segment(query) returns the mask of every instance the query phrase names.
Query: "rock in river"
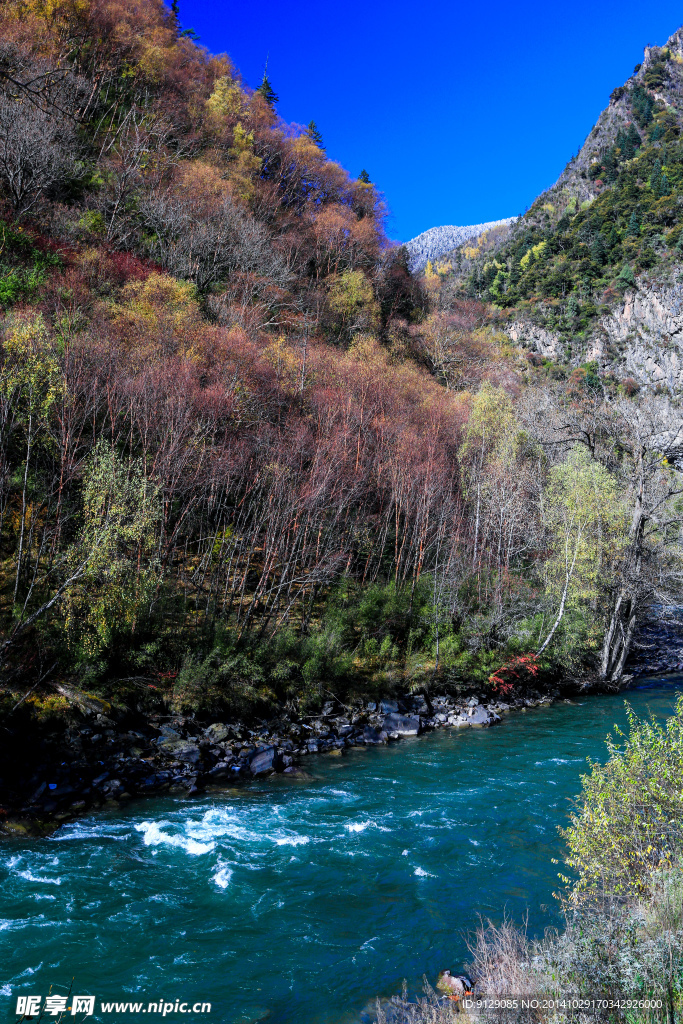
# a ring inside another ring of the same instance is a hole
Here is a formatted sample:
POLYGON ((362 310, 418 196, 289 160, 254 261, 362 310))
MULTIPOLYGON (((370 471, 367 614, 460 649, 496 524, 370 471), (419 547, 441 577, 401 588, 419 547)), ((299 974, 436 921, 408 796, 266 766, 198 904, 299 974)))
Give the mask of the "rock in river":
POLYGON ((468 718, 468 724, 473 727, 485 728, 493 724, 499 720, 498 716, 493 715, 485 708, 480 706, 471 709, 468 718))
POLYGON ((387 734, 385 730, 380 731, 368 725, 364 727, 363 734, 364 743, 367 745, 373 745, 386 743, 387 739, 387 734))
POLYGON ((252 774, 261 774, 270 771, 280 771, 284 766, 281 756, 278 753, 276 748, 272 746, 267 746, 256 751, 252 756, 249 764, 252 774))
POLYGON ((419 716, 406 716, 395 713, 385 715, 383 723, 383 728, 391 738, 398 738, 399 736, 418 735, 420 730, 420 720, 419 716))

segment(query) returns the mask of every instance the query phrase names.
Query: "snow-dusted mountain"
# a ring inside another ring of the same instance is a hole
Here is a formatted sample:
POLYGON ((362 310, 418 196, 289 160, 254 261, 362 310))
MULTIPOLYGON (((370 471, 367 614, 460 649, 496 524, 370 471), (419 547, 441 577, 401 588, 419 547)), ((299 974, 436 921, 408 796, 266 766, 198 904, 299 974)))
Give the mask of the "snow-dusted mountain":
POLYGON ((488 229, 513 223, 518 217, 512 217, 504 219, 475 225, 459 226, 449 225, 430 228, 404 244, 411 255, 410 267, 413 272, 421 270, 426 266, 428 260, 433 260, 439 258, 470 239, 478 236, 488 229))

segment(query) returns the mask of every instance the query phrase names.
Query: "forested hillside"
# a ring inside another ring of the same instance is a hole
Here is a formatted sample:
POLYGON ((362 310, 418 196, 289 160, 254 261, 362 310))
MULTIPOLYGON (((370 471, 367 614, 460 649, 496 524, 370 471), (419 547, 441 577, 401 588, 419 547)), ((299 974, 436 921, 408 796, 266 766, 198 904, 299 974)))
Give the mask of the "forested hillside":
MULTIPOLYGON (((653 98, 650 113, 606 154, 598 199, 539 226, 527 217, 507 249, 476 271, 478 294, 466 296, 448 268, 429 266, 424 281, 410 276, 406 251, 387 244, 382 198, 365 173, 356 181, 326 154, 318 127, 283 124, 271 82, 250 90, 226 58, 211 56, 180 30, 176 14, 155 0, 125 6, 111 0, 10 1, 0 15, 0 304, 3 310, 0 391, 0 599, 3 705, 52 715, 67 701, 54 689, 66 681, 114 701, 163 702, 175 711, 262 710, 284 700, 303 710, 330 695, 484 684, 503 694, 519 683, 557 672, 619 680, 643 609, 673 593, 679 580, 679 433, 659 398, 589 370, 553 375, 538 371, 507 339, 501 306, 547 288, 571 243, 603 277, 627 252, 641 262, 660 251, 660 217, 675 217, 677 130, 653 98), (604 206, 610 234, 591 225, 604 206), (583 241, 582 224, 605 244, 583 241)), ((567 264, 565 291, 577 295, 576 322, 589 314, 579 284, 588 272, 578 258, 567 264)), ((667 255, 675 249, 677 225, 663 222, 667 255)))
POLYGON ((566 361, 596 358, 607 368, 616 369, 626 360, 628 346, 607 319, 631 289, 667 289, 678 285, 683 247, 683 139, 683 37, 680 29, 661 47, 646 47, 642 64, 637 65, 630 80, 614 89, 607 105, 584 144, 552 188, 538 198, 493 253, 473 247, 462 254, 460 270, 468 277, 467 291, 507 311, 508 317, 523 317, 553 336, 553 354, 566 361))

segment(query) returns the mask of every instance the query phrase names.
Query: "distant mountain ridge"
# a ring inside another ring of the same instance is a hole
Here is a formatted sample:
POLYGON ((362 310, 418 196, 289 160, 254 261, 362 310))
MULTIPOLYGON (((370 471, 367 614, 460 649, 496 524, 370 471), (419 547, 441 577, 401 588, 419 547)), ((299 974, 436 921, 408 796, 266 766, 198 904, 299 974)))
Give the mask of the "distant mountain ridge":
POLYGON ((506 226, 515 222, 518 217, 511 217, 504 219, 473 225, 460 226, 450 225, 434 227, 427 230, 405 243, 410 255, 410 269, 414 272, 424 269, 428 261, 440 258, 465 242, 480 235, 491 228, 506 226))

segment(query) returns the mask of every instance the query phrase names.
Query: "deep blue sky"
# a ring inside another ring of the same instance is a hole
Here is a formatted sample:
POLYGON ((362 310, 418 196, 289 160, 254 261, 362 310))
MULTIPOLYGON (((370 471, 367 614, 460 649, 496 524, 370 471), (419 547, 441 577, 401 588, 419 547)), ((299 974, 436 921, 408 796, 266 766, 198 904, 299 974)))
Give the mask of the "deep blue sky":
POLYGON ((307 0, 179 0, 182 27, 195 29, 208 50, 228 53, 250 87, 260 83, 267 54, 269 77, 280 98, 277 110, 285 120, 304 124, 314 118, 322 134, 329 155, 356 176, 364 166, 385 197, 390 211, 388 234, 401 242, 434 225, 477 223, 523 212, 539 192, 551 185, 592 127, 613 88, 628 78, 647 43, 663 43, 683 22, 683 4, 662 0, 652 4, 637 0, 576 0, 572 5, 528 0, 471 2, 384 0, 334 4, 307 0))

